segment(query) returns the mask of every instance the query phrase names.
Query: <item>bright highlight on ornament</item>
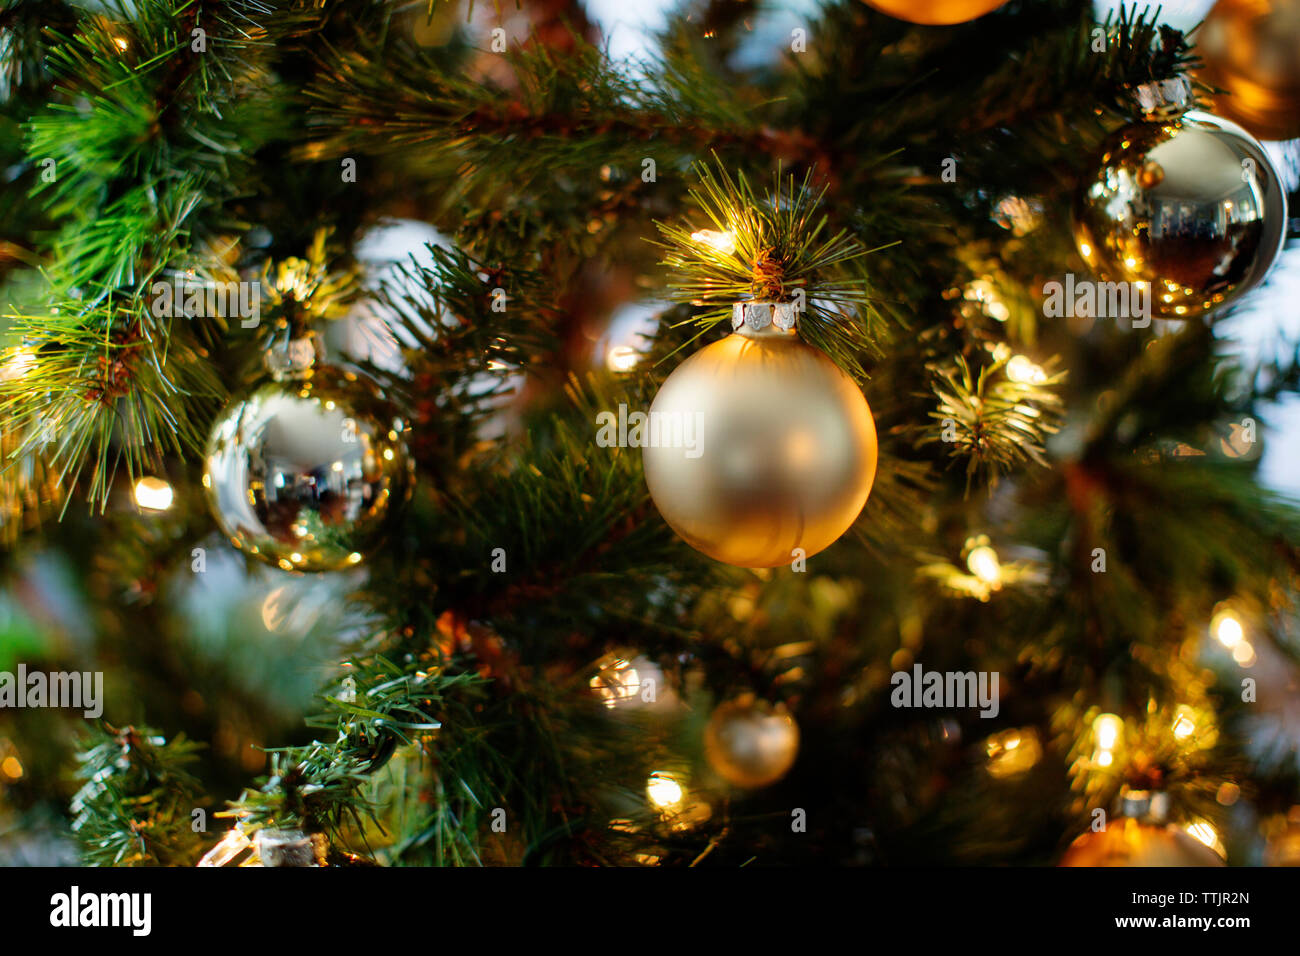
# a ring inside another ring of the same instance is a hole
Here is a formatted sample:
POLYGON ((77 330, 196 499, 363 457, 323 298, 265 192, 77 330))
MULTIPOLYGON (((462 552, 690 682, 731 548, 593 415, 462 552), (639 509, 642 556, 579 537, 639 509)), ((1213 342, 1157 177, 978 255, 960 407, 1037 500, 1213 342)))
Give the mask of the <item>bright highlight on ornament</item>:
POLYGON ((681 806, 685 798, 685 789, 672 773, 657 771, 651 774, 647 782, 647 795, 652 805, 661 811, 671 811, 681 806))
POLYGON ((134 500, 139 507, 147 510, 158 511, 166 511, 173 505, 174 493, 170 484, 163 479, 151 476, 139 478, 134 487, 134 500))
POLYGON ((1226 856, 1226 851, 1215 829, 1208 821, 1200 820, 1186 825, 1184 829, 1187 834, 1215 852, 1220 856, 1226 856))
POLYGON ((700 230, 691 234, 692 240, 705 244, 722 253, 728 255, 732 254, 736 251, 735 234, 729 231, 700 230))

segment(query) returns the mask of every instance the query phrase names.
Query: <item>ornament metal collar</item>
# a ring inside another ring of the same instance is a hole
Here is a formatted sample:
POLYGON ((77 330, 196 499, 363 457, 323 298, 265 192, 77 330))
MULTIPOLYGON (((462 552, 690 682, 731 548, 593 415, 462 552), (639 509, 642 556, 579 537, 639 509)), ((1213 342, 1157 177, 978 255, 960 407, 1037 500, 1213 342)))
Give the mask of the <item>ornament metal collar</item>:
POLYGON ((783 302, 738 302, 733 304, 732 329, 743 334, 794 335, 797 327, 797 312, 793 303, 783 302))
POLYGON ((1131 91, 1131 100, 1137 112, 1144 121, 1159 122, 1177 118, 1195 106, 1195 97, 1191 81, 1184 73, 1168 79, 1148 82, 1133 87, 1131 91))

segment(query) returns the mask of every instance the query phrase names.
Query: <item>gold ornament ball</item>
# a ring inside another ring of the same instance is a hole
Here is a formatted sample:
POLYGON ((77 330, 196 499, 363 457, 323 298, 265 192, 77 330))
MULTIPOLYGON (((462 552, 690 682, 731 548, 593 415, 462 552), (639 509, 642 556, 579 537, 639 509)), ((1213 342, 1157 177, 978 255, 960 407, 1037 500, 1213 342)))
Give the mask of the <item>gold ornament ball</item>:
POLYGON ((305 571, 335 570, 359 564, 378 541, 391 511, 405 498, 411 478, 402 422, 388 414, 376 391, 356 375, 328 365, 316 365, 305 377, 267 380, 246 397, 233 402, 217 419, 207 450, 203 480, 211 510, 222 530, 236 547, 284 570, 305 571))
POLYGON ((783 777, 794 763, 798 751, 799 735, 797 724, 784 708, 757 701, 750 695, 719 705, 712 714, 705 730, 705 753, 711 767, 731 785, 748 789, 760 788, 771 784, 783 777))
POLYGON ((922 25, 950 25, 969 21, 988 13, 1004 4, 1007 0, 864 0, 868 5, 894 18, 922 25))
POLYGON ((1077 838, 1066 851, 1059 864, 1063 867, 1189 867, 1224 866, 1223 860, 1214 851, 1177 827, 1144 822, 1128 817, 1111 820, 1105 831, 1089 831, 1077 838))
POLYGON ((1227 117, 1262 139, 1282 140, 1300 137, 1300 0, 1218 0, 1195 35, 1197 51, 1203 62, 1196 77, 1207 85, 1228 91, 1214 99, 1214 111, 1227 117))
MULTIPOLYGON (((1260 144, 1238 125, 1210 114, 1193 111, 1166 122, 1141 122, 1128 125, 1107 140, 1093 172, 1081 183, 1074 209, 1075 241, 1081 255, 1102 282, 1130 283, 1129 302, 1149 300, 1152 316, 1165 319, 1192 319, 1233 302, 1260 283, 1279 254, 1285 236, 1286 198, 1277 173, 1260 144)), ((1098 295, 1097 317, 1115 317, 1101 312, 1103 295, 1098 295)))
POLYGON ((664 519, 689 545, 717 560, 740 567, 773 567, 793 561, 799 548, 805 557, 819 553, 843 534, 861 513, 873 483, 877 460, 877 438, 870 410, 860 388, 821 351, 800 341, 793 329, 783 330, 771 325, 759 330, 746 326, 690 356, 666 379, 652 404, 648 427, 658 431, 658 443, 642 441, 644 471, 650 494, 664 519))

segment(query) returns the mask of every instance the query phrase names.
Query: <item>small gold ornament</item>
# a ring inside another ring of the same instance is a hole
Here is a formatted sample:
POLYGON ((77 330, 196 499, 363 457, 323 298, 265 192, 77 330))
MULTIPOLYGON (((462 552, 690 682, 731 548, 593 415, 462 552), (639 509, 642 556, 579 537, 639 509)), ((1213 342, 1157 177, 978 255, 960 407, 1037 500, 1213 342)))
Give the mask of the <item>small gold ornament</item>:
POLYGON ((1262 146, 1240 126, 1204 112, 1183 112, 1191 100, 1191 86, 1183 77, 1142 86, 1135 91, 1144 120, 1126 126, 1105 141, 1095 172, 1082 181, 1075 203, 1075 240, 1081 255, 1101 281, 1131 283, 1149 302, 1152 316, 1166 319, 1191 319, 1231 303, 1260 283, 1281 251, 1287 218, 1285 195, 1277 173, 1262 146))
POLYGON ((1087 832, 1078 837, 1065 852, 1059 865, 1063 867, 1221 867, 1225 864, 1216 852, 1182 828, 1167 823, 1168 796, 1163 791, 1128 791, 1122 798, 1121 814, 1110 820, 1104 830, 1087 832))
POLYGON ((209 441, 203 481, 211 510, 224 533, 236 547, 289 571, 335 570, 358 564, 375 544, 392 509, 405 498, 411 479, 403 423, 387 411, 376 390, 357 374, 320 362, 315 340, 308 335, 266 353, 270 377, 246 397, 235 401, 218 417, 209 441))
POLYGON ((1003 5, 1007 0, 864 0, 868 5, 892 17, 913 23, 928 25, 948 25, 966 22, 981 16, 1003 5))
POLYGON ((647 439, 642 441, 645 476, 652 499, 669 525, 691 546, 717 560, 741 567, 773 567, 816 554, 839 538, 857 519, 869 495, 877 465, 877 439, 870 409, 859 387, 821 351, 798 340, 791 304, 747 303, 734 307, 733 333, 693 354, 666 379, 651 406, 647 439))
POLYGON ((1300 137, 1300 0, 1218 0, 1195 35, 1201 66, 1196 77, 1207 85, 1228 91, 1214 99, 1214 111, 1236 122, 1262 140, 1283 140, 1300 137))
POLYGON ((768 786, 783 777, 794 763, 799 745, 798 726, 782 705, 773 706, 756 700, 752 695, 746 695, 716 707, 705 730, 705 753, 711 767, 725 780, 735 786, 750 789, 768 786))

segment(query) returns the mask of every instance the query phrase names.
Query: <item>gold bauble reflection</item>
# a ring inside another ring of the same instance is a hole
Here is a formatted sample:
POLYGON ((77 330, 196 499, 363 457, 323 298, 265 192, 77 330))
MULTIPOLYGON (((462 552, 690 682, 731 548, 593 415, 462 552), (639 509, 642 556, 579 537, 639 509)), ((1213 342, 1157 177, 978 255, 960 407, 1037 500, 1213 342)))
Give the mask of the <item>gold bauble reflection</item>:
POLYGON ((1261 282, 1280 252, 1286 224, 1286 201, 1277 173, 1261 145, 1235 123, 1194 110, 1170 122, 1141 122, 1128 125, 1106 140, 1093 173, 1082 181, 1075 205, 1075 237, 1080 253, 1100 280, 1107 282, 1147 283, 1152 315, 1166 319, 1191 319, 1228 304, 1261 282))
POLYGON ((1300 137, 1300 0, 1218 0, 1195 35, 1198 53, 1204 63, 1195 75, 1202 83, 1228 91, 1214 98, 1214 111, 1236 122, 1261 139, 1280 140, 1300 137))
POLYGON ((776 707, 747 695, 718 706, 711 715, 705 731, 705 753, 711 767, 725 780, 735 786, 749 789, 767 786, 784 776, 793 764, 798 753, 799 731, 794 719, 780 706, 776 707))
POLYGON ((877 465, 877 438, 870 410, 858 386, 821 351, 800 341, 794 331, 744 328, 694 353, 667 378, 651 406, 651 421, 693 425, 697 442, 693 449, 680 442, 643 447, 644 470, 650 494, 667 523, 691 546, 720 561, 743 567, 772 567, 793 561, 796 547, 808 557, 826 548, 853 524, 868 498, 877 465))
POLYGON ((966 22, 988 13, 1004 4, 1007 0, 864 0, 868 5, 895 18, 918 24, 933 25, 948 25, 966 22))
POLYGON ((1145 822, 1128 817, 1110 820, 1106 829, 1098 832, 1089 831, 1077 838, 1065 852, 1059 865, 1065 867, 1185 867, 1224 866, 1223 860, 1213 850, 1178 827, 1145 822))
POLYGON ((360 563, 377 542, 390 511, 405 497, 411 479, 402 423, 389 415, 369 384, 332 366, 319 366, 303 379, 268 380, 245 398, 237 400, 218 417, 208 447, 203 480, 212 512, 222 530, 237 548, 289 571, 332 571, 360 563))

